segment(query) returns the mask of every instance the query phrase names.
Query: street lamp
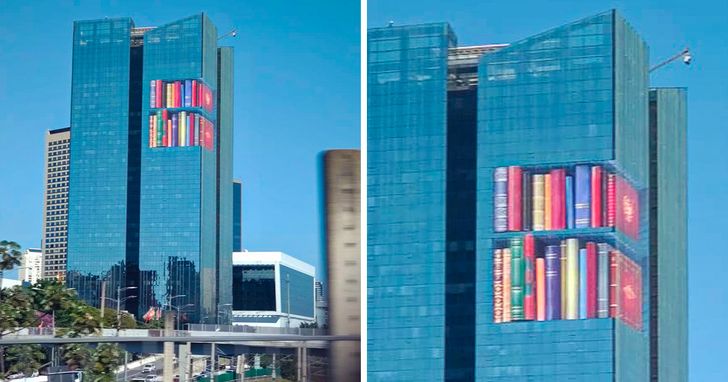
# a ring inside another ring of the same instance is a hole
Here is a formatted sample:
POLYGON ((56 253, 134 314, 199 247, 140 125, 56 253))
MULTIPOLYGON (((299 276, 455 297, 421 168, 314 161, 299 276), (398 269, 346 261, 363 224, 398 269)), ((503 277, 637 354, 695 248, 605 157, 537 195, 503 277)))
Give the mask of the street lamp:
POLYGON ((692 60, 692 56, 690 52, 688 46, 681 51, 668 59, 656 65, 649 69, 649 72, 653 72, 653 71, 662 67, 678 59, 682 58, 684 63, 687 65, 690 65, 692 60))
POLYGON ((180 322, 180 311, 181 311, 189 307, 192 307, 196 305, 192 304, 187 304, 183 306, 179 306, 171 305, 172 304, 168 305, 177 312, 176 317, 176 329, 179 330, 180 322))
POLYGON ((232 30, 218 37, 217 40, 220 40, 228 36, 235 37, 237 36, 237 30, 238 29, 234 28, 232 30))

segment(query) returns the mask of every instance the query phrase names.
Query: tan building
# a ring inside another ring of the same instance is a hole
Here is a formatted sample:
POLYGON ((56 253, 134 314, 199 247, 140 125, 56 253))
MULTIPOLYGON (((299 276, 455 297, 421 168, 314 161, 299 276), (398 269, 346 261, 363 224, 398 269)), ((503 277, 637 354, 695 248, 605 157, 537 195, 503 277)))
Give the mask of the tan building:
POLYGON ((70 127, 48 131, 46 135, 44 194, 42 253, 42 278, 56 278, 60 280, 65 279, 67 246, 68 198, 70 151, 70 127))
MULTIPOLYGON (((323 153, 325 234, 327 271, 328 319, 331 335, 359 335, 361 324, 360 310, 361 298, 361 276, 360 213, 361 191, 360 184, 360 150, 331 150, 323 153)), ((360 381, 360 342, 334 342, 330 347, 330 381, 360 381)))

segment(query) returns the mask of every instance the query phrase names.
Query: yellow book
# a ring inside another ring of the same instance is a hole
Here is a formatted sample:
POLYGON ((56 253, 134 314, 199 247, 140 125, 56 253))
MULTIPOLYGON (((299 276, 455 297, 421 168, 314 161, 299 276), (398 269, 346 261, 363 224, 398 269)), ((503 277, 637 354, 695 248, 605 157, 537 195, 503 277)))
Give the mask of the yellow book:
POLYGON ((551 219, 551 199, 552 195, 551 182, 551 175, 547 173, 544 177, 544 230, 552 230, 551 219))
POLYGON ((502 250, 503 252, 503 322, 510 322, 511 320, 511 252, 510 248, 506 248, 502 250))
POLYGON ((571 238, 566 240, 567 253, 566 264, 567 272, 566 285, 567 294, 566 301, 567 299, 566 319, 579 319, 579 250, 578 239, 571 238))
POLYGON ((172 93, 172 85, 170 84, 166 84, 166 93, 165 91, 166 97, 166 107, 169 108, 171 107, 172 93))
POLYGON ((183 110, 183 112, 180 112, 179 127, 180 131, 179 132, 180 137, 179 138, 179 146, 185 146, 187 145, 186 134, 186 114, 183 110))
POLYGON ((533 229, 535 231, 539 231, 544 229, 544 175, 540 174, 534 174, 532 179, 533 189, 533 205, 532 209, 533 229))

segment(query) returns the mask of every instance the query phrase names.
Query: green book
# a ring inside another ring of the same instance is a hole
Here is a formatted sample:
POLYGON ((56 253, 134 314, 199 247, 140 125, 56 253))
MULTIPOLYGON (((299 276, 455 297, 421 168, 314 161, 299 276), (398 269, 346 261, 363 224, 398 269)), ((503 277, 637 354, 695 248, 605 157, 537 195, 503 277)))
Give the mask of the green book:
POLYGON ((514 238, 510 240, 511 255, 512 253, 511 264, 511 315, 512 320, 524 320, 524 298, 525 276, 525 262, 523 250, 523 243, 521 238, 514 238))

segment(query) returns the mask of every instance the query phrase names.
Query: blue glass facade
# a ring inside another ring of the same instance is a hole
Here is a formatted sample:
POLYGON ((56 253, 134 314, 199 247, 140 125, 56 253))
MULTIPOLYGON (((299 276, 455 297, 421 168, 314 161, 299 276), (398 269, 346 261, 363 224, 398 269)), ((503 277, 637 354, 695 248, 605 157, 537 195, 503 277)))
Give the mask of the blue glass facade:
POLYGON ((152 307, 194 305, 184 320, 216 322, 231 305, 232 189, 232 48, 218 48, 216 27, 203 13, 154 28, 134 28, 131 19, 76 22, 74 44, 74 80, 72 108, 72 127, 79 126, 77 135, 72 137, 79 160, 70 167, 79 181, 71 185, 71 208, 77 212, 68 225, 75 235, 69 237, 69 277, 69 281, 87 301, 97 304, 100 285, 91 285, 92 281, 107 278, 107 296, 114 296, 118 287, 138 287, 125 307, 139 316, 152 307), (106 98, 96 89, 114 84, 108 73, 117 73, 117 90, 106 98), (105 31, 89 39, 89 24, 92 31, 105 31), (96 41, 105 46, 89 51, 96 41), (116 272, 112 278, 99 272, 116 272), (164 114, 164 120, 154 119, 164 114))
POLYGON ((290 286, 290 311, 291 315, 298 315, 306 317, 314 317, 314 277, 283 265, 279 265, 280 289, 280 311, 287 314, 289 310, 288 290, 290 286))
POLYGON ((232 226, 233 230, 232 235, 233 251, 238 252, 242 251, 242 183, 239 181, 233 181, 233 207, 232 212, 233 224, 232 226))
POLYGON ((442 380, 445 364, 445 274, 446 214, 447 69, 448 48, 456 45, 455 37, 447 23, 371 29, 368 35, 368 153, 367 167, 368 219, 367 277, 368 381, 417 380, 442 380))
POLYGON ((97 306, 99 305, 101 284, 105 281, 109 292, 126 283, 127 249, 128 170, 130 137, 133 133, 130 123, 130 77, 131 65, 130 34, 134 23, 128 18, 74 22, 71 102, 71 153, 69 194, 67 283, 76 289, 82 298, 97 306))
POLYGON ((519 381, 645 381, 649 379, 650 296, 649 209, 648 49, 645 43, 616 11, 606 12, 503 46, 456 48, 455 36, 445 23, 371 29, 368 38, 368 376, 370 380, 519 381), (522 239, 526 233, 533 235, 542 265, 544 247, 574 238, 581 247, 603 243, 616 272, 603 275, 613 281, 613 310, 605 309, 603 318, 582 312, 582 319, 538 321, 534 318, 503 321, 496 317, 494 251, 514 239, 522 239), (496 229, 494 222, 494 169, 513 165, 531 175, 560 172, 573 177, 586 166, 597 174, 590 185, 595 202, 590 223, 585 227, 496 229))

